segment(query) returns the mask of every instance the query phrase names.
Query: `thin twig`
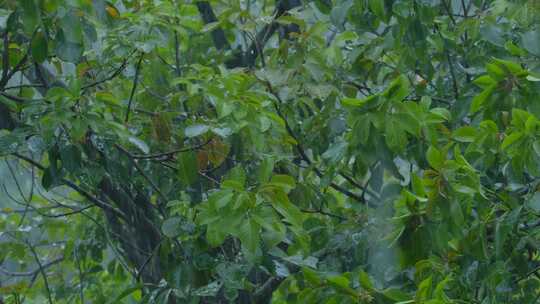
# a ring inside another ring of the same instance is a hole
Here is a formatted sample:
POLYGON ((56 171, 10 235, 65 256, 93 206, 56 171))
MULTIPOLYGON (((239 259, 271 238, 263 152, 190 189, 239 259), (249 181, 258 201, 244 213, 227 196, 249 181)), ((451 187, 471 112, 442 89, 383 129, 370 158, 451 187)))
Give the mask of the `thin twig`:
POLYGON ((21 85, 8 86, 3 89, 6 90, 17 89, 26 88, 34 88, 43 87, 43 85, 41 84, 19 84, 21 85))
POLYGON ((7 28, 7 26, 3 36, 3 48, 4 46, 2 57, 2 80, 7 78, 7 76, 9 68, 9 33, 7 28))
MULTIPOLYGON (((10 271, 0 267, 0 272, 8 276, 15 277, 21 277, 32 276, 40 272, 40 269, 38 268, 31 271, 21 272, 16 272, 10 271)), ((42 268, 45 269, 59 263, 60 262, 64 260, 64 256, 60 256, 42 265, 42 268)))
POLYGON ((537 266, 532 270, 527 273, 523 276, 515 280, 515 283, 518 283, 526 279, 530 276, 540 271, 540 266, 537 266))
POLYGON ((49 304, 53 304, 51 293, 46 273, 42 264, 33 245, 28 242, 26 242, 35 259, 37 264, 38 264, 39 270, 43 278, 45 287, 46 289, 49 302, 49 304))
POLYGON ((341 220, 345 220, 348 219, 344 217, 339 215, 330 213, 322 210, 317 210, 301 209, 301 212, 308 213, 316 213, 327 216, 336 218, 341 220))
POLYGON ((451 11, 450 12, 450 7, 448 5, 445 0, 441 0, 442 3, 445 10, 446 10, 447 14, 449 17, 451 21, 454 26, 456 25, 456 22, 451 11))
POLYGON ((28 55, 29 49, 25 54, 23 58, 19 61, 13 69, 7 73, 7 75, 0 80, 0 89, 5 87, 5 86, 14 74, 19 71, 26 62, 28 58, 28 55))
MULTIPOLYGON (((15 183, 15 184, 20 196, 24 202, 25 206, 25 210, 28 210, 30 207, 30 201, 26 199, 25 195, 12 167, 8 160, 4 160, 7 166, 12 178, 15 183)), ((23 223, 26 216, 26 211, 22 216, 19 222, 18 226, 20 227, 23 223)), ((7 195, 7 190, 6 193, 7 195)))
MULTIPOLYGON (((120 217, 126 220, 127 218, 126 214, 120 210, 105 202, 96 197, 80 187, 73 182, 64 178, 60 179, 65 185, 74 190, 90 201, 102 209, 110 211, 114 213, 120 217)), ((12 155, 43 171, 47 169, 44 166, 30 158, 21 154, 17 153, 12 153, 12 155)))
POLYGON ((74 253, 75 255, 77 266, 79 274, 79 282, 80 286, 79 291, 81 304, 83 304, 85 303, 84 298, 84 289, 83 272, 81 266, 79 253, 78 255, 78 247, 75 247, 74 253))
POLYGON ((444 47, 445 45, 444 50, 449 67, 452 81, 453 84, 454 96, 457 101, 459 97, 459 92, 457 80, 454 68, 449 51, 448 52, 449 48, 447 46, 447 42, 440 31, 437 26, 435 27, 440 37, 443 41, 444 47))
POLYGON ((171 151, 160 153, 145 155, 130 154, 132 158, 137 159, 158 159, 165 158, 165 159, 169 158, 173 155, 179 153, 187 152, 197 150, 203 147, 212 141, 210 140, 207 141, 201 144, 191 147, 173 150, 171 151))
POLYGON ((136 281, 139 281, 140 277, 142 274, 144 270, 147 265, 156 254, 162 243, 164 239, 163 237, 148 256, 141 266, 137 271, 136 281))
POLYGON ((28 99, 17 96, 1 91, 0 94, 10 100, 20 103, 30 102, 43 101, 48 101, 45 99, 28 99))
POLYGON ((175 65, 176 69, 175 69, 177 78, 178 77, 180 77, 182 73, 181 70, 181 68, 179 52, 180 45, 179 44, 178 33, 176 30, 174 36, 175 55, 175 65))
MULTIPOLYGON (((303 160, 309 165, 313 165, 313 163, 304 150, 299 140, 294 133, 288 122, 286 118, 282 112, 278 104, 274 102, 274 107, 279 117, 284 121, 286 129, 288 133, 296 142, 295 148, 303 160)), ((367 204, 371 206, 372 204, 362 198, 362 196, 352 192, 340 186, 333 182, 330 182, 330 187, 343 194, 360 202, 367 204)), ((271 84, 267 81, 263 81, 266 85, 269 92, 278 100, 279 104, 283 104, 281 98, 274 90, 271 84)), ((315 173, 319 178, 323 178, 323 173, 317 167, 313 166, 313 169, 315 173)))
POLYGON ((144 54, 145 53, 141 54, 136 66, 135 76, 134 77, 132 89, 130 93, 130 96, 128 101, 128 105, 125 118, 125 123, 127 124, 129 120, 129 115, 131 110, 131 106, 133 101, 134 96, 137 86, 142 62, 144 57, 144 54))
POLYGON ((84 91, 90 88, 111 80, 117 77, 126 67, 130 57, 137 51, 134 50, 123 60, 120 66, 116 69, 108 76, 102 79, 89 84, 83 86, 82 89, 84 91))
POLYGON ((115 147, 128 156, 128 157, 135 167, 139 172, 144 179, 146 179, 151 186, 160 196, 166 203, 167 199, 164 194, 163 194, 159 188, 152 180, 144 171, 133 157, 129 151, 125 149, 121 146, 115 143, 115 147))

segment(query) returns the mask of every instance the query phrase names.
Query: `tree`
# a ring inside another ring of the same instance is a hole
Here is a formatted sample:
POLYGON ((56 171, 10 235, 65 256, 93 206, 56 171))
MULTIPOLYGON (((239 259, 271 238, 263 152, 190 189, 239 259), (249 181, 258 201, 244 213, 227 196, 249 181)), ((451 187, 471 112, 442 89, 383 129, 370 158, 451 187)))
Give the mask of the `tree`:
POLYGON ((2 195, 0 214, 0 302, 18 303, 536 303, 540 294, 539 256, 540 172, 540 32, 536 1, 476 0, 198 1, 160 0, 5 0, 0 2, 1 59, 0 92, 0 144, 2 195))

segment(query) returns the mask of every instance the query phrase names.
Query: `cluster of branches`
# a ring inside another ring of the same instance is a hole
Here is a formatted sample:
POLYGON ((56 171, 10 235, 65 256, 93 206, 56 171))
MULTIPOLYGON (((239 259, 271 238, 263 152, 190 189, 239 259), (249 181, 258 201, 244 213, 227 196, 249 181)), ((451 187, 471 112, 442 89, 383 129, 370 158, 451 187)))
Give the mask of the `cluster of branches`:
MULTIPOLYGON (((164 214, 149 201, 148 193, 155 192, 165 201, 165 196, 138 163, 144 161, 156 159, 151 155, 136 155, 118 145, 116 147, 128 160, 148 183, 151 191, 138 190, 132 185, 126 185, 126 181, 115 181, 111 171, 103 178, 96 189, 67 178, 61 178, 60 183, 79 193, 93 206, 100 208, 104 213, 108 223, 122 249, 124 257, 135 270, 131 272, 136 279, 148 283, 158 284, 165 272, 161 269, 156 253, 164 238, 159 229, 159 223, 164 214)), ((14 36, 6 29, 3 34, 2 73, 0 80, 0 94, 9 100, 19 103, 27 102, 25 98, 10 94, 8 84, 15 74, 21 73, 33 84, 25 86, 35 87, 44 97, 49 88, 55 85, 66 86, 61 81, 39 63, 33 61, 28 51, 19 62, 10 68, 9 40, 14 36)), ((262 58, 264 47, 268 41, 281 26, 284 34, 296 30, 295 26, 282 26, 276 20, 288 11, 301 5, 300 0, 282 0, 276 2, 273 22, 263 27, 256 35, 246 52, 238 52, 226 63, 229 68, 254 66, 257 58, 262 58)), ((128 65, 129 59, 136 53, 132 51, 115 70, 104 78, 82 86, 83 93, 98 87, 102 84, 119 76, 128 65)), ((13 130, 20 124, 16 119, 16 115, 5 103, 0 103, 0 129, 13 130)), ((217 21, 217 18, 210 3, 200 0, 197 4, 201 17, 206 24, 217 21)), ((215 47, 219 50, 231 49, 223 29, 218 27, 211 32, 215 47)), ((125 119, 128 122, 133 97, 136 89, 144 54, 139 55, 125 119)), ((257 291, 257 296, 260 300, 267 299, 279 282, 275 280, 267 280, 263 287, 257 291)), ((93 145, 91 140, 87 140, 85 144, 96 162, 107 162, 108 156, 93 145)), ((45 166, 29 156, 16 152, 11 155, 41 171, 48 170, 45 166)), ((42 269, 60 262, 59 258, 52 263, 40 265, 38 271, 32 271, 32 274, 41 273, 46 281, 46 274, 42 269)), ((157 158, 195 149, 200 149, 202 145, 191 148, 178 150, 159 154, 157 158)), ((80 212, 73 212, 65 215, 77 214, 80 212)), ((88 138, 94 135, 89 132, 88 138)))

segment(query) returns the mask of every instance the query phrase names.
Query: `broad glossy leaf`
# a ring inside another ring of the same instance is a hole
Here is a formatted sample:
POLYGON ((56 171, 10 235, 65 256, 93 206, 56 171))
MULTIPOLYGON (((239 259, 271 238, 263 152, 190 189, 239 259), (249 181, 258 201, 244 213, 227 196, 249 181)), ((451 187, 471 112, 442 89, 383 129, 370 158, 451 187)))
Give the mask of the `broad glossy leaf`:
POLYGON ((173 218, 169 218, 164 221, 161 228, 164 235, 171 238, 177 236, 180 232, 180 227, 181 221, 182 221, 180 217, 171 217, 173 218))
POLYGON ((540 29, 534 29, 536 30, 532 30, 528 31, 521 35, 521 42, 523 47, 529 52, 537 56, 540 56, 540 29))
POLYGON ((474 113, 478 111, 479 111, 488 98, 490 98, 493 93, 497 87, 497 84, 492 84, 486 88, 479 94, 477 95, 472 99, 470 112, 474 113))
POLYGON ((193 124, 195 125, 188 126, 184 131, 186 137, 196 137, 204 134, 210 130, 209 126, 201 124, 193 124))
POLYGON ((196 156, 194 152, 190 151, 190 152, 181 153, 178 159, 178 177, 181 183, 187 185, 191 185, 197 181, 199 176, 197 165, 197 160, 196 156))
POLYGON ((32 56, 36 62, 41 63, 47 58, 48 52, 48 44, 47 39, 44 32, 42 31, 38 31, 34 36, 31 43, 31 52, 32 56))
POLYGON ((36 0, 20 0, 20 4, 22 9, 22 15, 24 28, 26 33, 32 33, 40 22, 40 10, 38 4, 36 0))

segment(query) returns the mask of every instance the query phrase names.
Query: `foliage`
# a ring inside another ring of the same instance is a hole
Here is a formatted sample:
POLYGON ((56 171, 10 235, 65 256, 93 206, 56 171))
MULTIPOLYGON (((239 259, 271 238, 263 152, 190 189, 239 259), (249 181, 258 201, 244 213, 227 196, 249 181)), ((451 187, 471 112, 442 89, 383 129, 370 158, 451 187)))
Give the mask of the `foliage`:
POLYGON ((0 5, 1 56, 0 95, 0 175, 2 187, 0 206, 0 303, 312 303, 537 303, 540 295, 540 193, 540 33, 537 0, 278 0, 274 1, 86 0, 1 0, 0 5))

